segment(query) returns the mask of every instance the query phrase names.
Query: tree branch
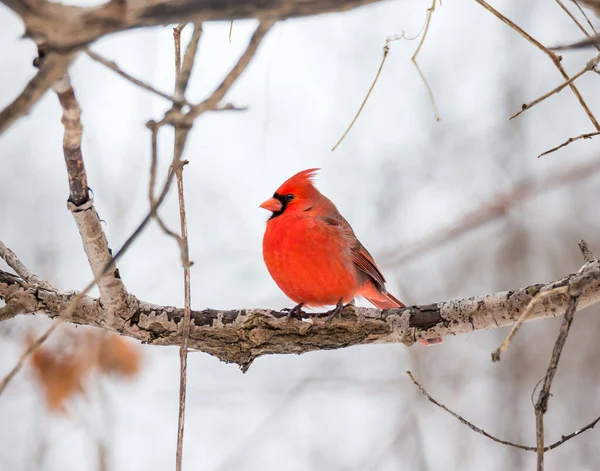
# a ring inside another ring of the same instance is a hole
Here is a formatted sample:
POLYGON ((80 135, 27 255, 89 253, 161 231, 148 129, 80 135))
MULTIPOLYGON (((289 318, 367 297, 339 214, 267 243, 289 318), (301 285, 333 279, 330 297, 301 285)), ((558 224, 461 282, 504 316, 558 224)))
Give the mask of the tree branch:
POLYGON ((68 51, 82 48, 104 35, 135 28, 176 23, 199 23, 205 21, 216 21, 254 18, 262 20, 270 19, 279 20, 292 17, 316 15, 324 13, 348 10, 382 0, 230 0, 226 1, 214 0, 141 0, 133 2, 125 2, 114 0, 96 7, 78 7, 40 0, 21 1, 17 0, 0 0, 22 18, 25 24, 27 36, 43 41, 52 50, 68 51))
MULTIPOLYGON (((336 349, 354 345, 377 343, 401 343, 411 346, 417 339, 459 334, 508 326, 516 322, 533 297, 540 291, 571 283, 582 288, 576 310, 580 310, 600 301, 600 262, 594 261, 586 264, 576 273, 554 282, 486 295, 441 302, 434 304, 387 310, 346 306, 339 317, 327 323, 328 313, 308 314, 305 321, 289 319, 287 313, 264 309, 216 310, 191 311, 189 347, 212 355, 227 363, 235 363, 246 369, 254 359, 267 354, 299 354, 311 351, 336 349)), ((116 317, 108 327, 120 333, 153 345, 180 345, 184 310, 180 308, 161 306, 141 301, 129 294, 130 318, 116 317)), ((0 298, 5 299, 18 293, 23 313, 42 312, 53 318, 62 312, 76 294, 40 289, 10 274, 0 271, 0 298)), ((73 323, 107 328, 102 309, 95 298, 84 296, 67 320, 73 323)), ((560 316, 567 311, 568 298, 562 294, 548 298, 534 307, 529 320, 560 316)))
POLYGON ((63 110, 62 122, 65 129, 63 143, 64 154, 69 180, 70 194, 67 206, 74 218, 82 240, 83 246, 100 292, 100 300, 104 309, 103 319, 111 324, 115 316, 126 311, 127 292, 114 265, 112 255, 98 215, 89 196, 86 173, 81 150, 82 128, 80 117, 81 112, 67 73, 51 86, 57 95, 63 110), (106 270, 106 266, 112 266, 110 270, 106 270))

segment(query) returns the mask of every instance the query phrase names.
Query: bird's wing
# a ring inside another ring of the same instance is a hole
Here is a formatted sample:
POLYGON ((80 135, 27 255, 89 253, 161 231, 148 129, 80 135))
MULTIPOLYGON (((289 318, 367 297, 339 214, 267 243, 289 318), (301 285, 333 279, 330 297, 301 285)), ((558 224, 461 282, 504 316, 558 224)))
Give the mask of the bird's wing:
POLYGON ((372 256, 357 238, 348 222, 339 214, 332 216, 324 217, 325 222, 330 225, 339 227, 344 232, 346 237, 351 241, 351 257, 354 264, 359 270, 372 279, 375 285, 381 292, 385 293, 385 279, 383 275, 377 267, 372 256))

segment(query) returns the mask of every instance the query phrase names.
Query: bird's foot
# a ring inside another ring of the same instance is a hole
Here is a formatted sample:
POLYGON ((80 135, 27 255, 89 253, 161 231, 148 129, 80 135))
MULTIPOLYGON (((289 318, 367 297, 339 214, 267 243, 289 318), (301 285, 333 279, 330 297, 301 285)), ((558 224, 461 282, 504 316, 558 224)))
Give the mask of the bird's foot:
POLYGON ((339 315, 343 310, 346 306, 353 304, 353 302, 352 301, 345 305, 343 303, 342 299, 340 299, 336 306, 333 310, 329 312, 329 316, 327 318, 326 323, 329 323, 334 319, 339 316, 339 315))
POLYGON ((298 320, 302 320, 303 316, 304 312, 303 314, 302 308, 304 305, 304 303, 300 303, 290 309, 286 308, 282 309, 282 311, 286 311, 288 312, 287 317, 288 320, 294 318, 298 320))

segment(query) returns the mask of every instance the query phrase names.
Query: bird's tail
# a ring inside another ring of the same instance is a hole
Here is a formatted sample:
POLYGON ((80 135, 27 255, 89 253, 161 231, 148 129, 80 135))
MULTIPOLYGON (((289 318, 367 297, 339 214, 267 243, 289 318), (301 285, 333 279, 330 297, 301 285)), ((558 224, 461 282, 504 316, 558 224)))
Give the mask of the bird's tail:
MULTIPOLYGON (((387 292, 385 293, 380 293, 382 297, 378 299, 368 298, 364 298, 377 307, 381 309, 401 308, 406 307, 402 302, 392 295, 387 292)), ((443 343, 443 337, 434 337, 436 338, 423 339, 419 339, 419 342, 426 346, 429 346, 443 343)))

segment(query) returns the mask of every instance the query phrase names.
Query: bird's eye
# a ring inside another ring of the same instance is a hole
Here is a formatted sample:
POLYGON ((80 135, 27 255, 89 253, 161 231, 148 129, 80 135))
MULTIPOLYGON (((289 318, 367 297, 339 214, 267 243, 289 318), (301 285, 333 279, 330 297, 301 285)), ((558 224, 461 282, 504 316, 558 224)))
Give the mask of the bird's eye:
POLYGON ((288 202, 294 199, 294 195, 292 194, 287 194, 285 197, 286 201, 288 201, 288 202))

